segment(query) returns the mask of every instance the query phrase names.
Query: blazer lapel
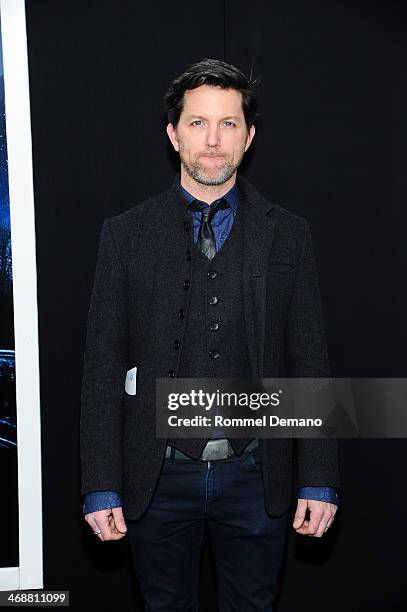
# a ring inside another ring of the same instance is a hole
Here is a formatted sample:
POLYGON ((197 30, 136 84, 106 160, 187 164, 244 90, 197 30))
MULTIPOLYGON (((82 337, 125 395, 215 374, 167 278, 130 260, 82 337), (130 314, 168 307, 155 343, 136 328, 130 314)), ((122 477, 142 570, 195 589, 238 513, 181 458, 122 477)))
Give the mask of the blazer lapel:
POLYGON ((263 362, 265 335, 266 293, 267 285, 267 273, 269 257, 275 230, 275 220, 272 215, 273 205, 262 197, 256 189, 245 179, 237 174, 238 185, 240 190, 243 219, 243 249, 242 282, 244 306, 244 312, 247 339, 253 378, 261 378, 263 374, 263 362))

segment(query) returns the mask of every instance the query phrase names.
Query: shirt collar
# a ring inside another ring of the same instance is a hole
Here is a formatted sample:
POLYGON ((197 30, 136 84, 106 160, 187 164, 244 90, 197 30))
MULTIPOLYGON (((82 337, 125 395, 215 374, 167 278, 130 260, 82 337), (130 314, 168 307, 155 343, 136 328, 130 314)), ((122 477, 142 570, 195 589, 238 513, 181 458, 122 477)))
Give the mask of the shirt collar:
MULTIPOLYGON (((236 179, 234 185, 230 189, 223 197, 227 202, 235 214, 239 203, 239 191, 236 179)), ((185 197, 189 203, 197 199, 184 188, 179 181, 179 185, 182 192, 185 197)))

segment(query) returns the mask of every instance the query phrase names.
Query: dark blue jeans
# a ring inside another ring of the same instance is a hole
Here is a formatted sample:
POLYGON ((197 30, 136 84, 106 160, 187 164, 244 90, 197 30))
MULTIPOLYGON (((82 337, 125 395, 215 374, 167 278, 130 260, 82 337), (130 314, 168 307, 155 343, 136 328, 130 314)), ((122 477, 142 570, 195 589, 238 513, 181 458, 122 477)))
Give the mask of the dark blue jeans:
POLYGON ((214 554, 219 582, 219 612, 272 612, 277 590, 277 580, 282 558, 287 528, 288 513, 273 519, 265 512, 259 448, 216 462, 165 460, 153 500, 142 518, 136 521, 127 520, 129 542, 131 547, 135 570, 146 604, 146 612, 196 612, 198 608, 199 563, 205 523, 207 523, 214 554))

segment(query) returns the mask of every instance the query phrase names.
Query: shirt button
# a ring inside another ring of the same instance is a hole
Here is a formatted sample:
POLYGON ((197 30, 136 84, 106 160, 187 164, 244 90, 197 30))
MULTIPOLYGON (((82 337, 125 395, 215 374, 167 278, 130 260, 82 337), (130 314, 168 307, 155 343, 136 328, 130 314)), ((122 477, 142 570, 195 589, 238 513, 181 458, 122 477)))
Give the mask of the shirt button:
POLYGON ((209 270, 207 274, 208 274, 208 277, 212 279, 217 278, 215 277, 219 274, 214 270, 209 270))
POLYGON ((183 285, 184 289, 188 289, 190 286, 190 281, 189 279, 185 279, 183 285))
POLYGON ((185 315, 185 313, 184 309, 180 309, 178 315, 179 319, 184 319, 185 315))
POLYGON ((218 350, 214 349, 210 351, 210 355, 212 359, 215 359, 219 357, 220 356, 220 352, 218 350))
POLYGON ((168 377, 173 378, 175 377, 175 373, 174 370, 173 371, 172 369, 168 371, 168 377))
POLYGON ((178 340, 175 340, 174 343, 174 349, 177 350, 179 349, 180 344, 178 340))
POLYGON ((185 231, 189 231, 189 223, 185 221, 184 224, 184 229, 185 231))
POLYGON ((209 304, 214 305, 212 304, 217 304, 218 302, 218 298, 215 296, 214 296, 209 299, 209 304))
POLYGON ((210 330, 213 331, 217 331, 219 328, 219 323, 217 322, 212 322, 210 325, 210 330))

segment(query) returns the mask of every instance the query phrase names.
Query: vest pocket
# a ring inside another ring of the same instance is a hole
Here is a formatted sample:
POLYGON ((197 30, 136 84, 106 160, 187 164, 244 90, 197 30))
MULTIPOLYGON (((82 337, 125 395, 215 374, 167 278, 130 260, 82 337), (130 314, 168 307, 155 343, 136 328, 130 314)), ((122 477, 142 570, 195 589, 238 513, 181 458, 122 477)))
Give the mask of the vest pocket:
POLYGON ((295 271, 295 267, 293 264, 286 262, 281 261, 277 262, 278 261, 274 261, 269 263, 269 268, 270 272, 280 274, 293 274, 295 271))

